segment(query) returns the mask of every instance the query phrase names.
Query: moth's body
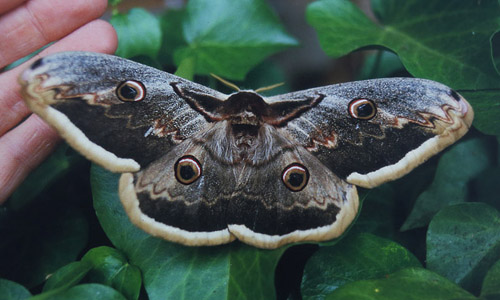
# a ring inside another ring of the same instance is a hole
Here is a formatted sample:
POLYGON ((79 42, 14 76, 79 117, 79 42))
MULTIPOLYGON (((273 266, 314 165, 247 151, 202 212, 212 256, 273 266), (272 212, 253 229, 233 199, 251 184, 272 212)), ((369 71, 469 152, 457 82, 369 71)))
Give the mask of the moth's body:
POLYGON ((237 239, 259 247, 274 248, 292 242, 329 240, 342 234, 355 217, 358 207, 358 199, 355 185, 371 187, 400 177, 465 134, 473 119, 473 109, 461 96, 447 87, 431 81, 408 78, 383 79, 334 85, 265 98, 252 91, 242 91, 226 95, 167 73, 113 56, 76 52, 53 55, 38 61, 22 75, 23 94, 29 107, 57 129, 71 145, 95 162, 115 172, 125 173, 120 178, 120 198, 132 222, 151 234, 188 245, 217 245, 237 239))
POLYGON ((253 166, 260 165, 267 162, 277 155, 280 150, 269 141, 277 134, 275 127, 264 122, 261 113, 267 105, 259 95, 250 91, 236 93, 230 96, 231 103, 226 100, 218 111, 219 118, 210 123, 198 134, 192 140, 199 140, 200 144, 216 157, 221 159, 221 162, 233 165, 242 165, 249 164, 253 166))
MULTIPOLYGON (((209 108, 196 106, 197 96, 184 94, 181 90, 176 90, 180 95, 206 118, 209 122, 189 139, 181 142, 174 151, 168 154, 158 162, 145 169, 145 173, 155 176, 146 176, 139 170, 134 179, 140 210, 156 221, 177 228, 187 228, 191 230, 201 227, 209 229, 213 232, 219 232, 221 239, 232 239, 234 233, 241 231, 239 239, 249 242, 257 234, 245 232, 249 229, 277 238, 267 238, 266 244, 272 245, 282 241, 284 235, 298 230, 305 231, 312 226, 316 228, 334 223, 341 208, 347 204, 353 206, 358 204, 352 200, 356 194, 355 188, 343 182, 322 165, 320 161, 306 151, 291 135, 281 128, 285 122, 277 123, 276 110, 266 102, 263 97, 252 91, 243 91, 229 95, 227 99, 213 100, 217 104, 209 108), (204 174, 191 184, 179 184, 172 174, 179 157, 193 157, 199 162, 204 174), (294 191, 287 187, 282 178, 284 169, 295 164, 306 166, 310 173, 307 184, 302 191, 294 191), (322 192, 321 186, 342 186, 342 189, 322 192), (175 199, 175 202, 163 202, 160 208, 154 200, 158 198, 175 199), (195 222, 189 216, 193 211, 203 211, 195 222), (232 230, 232 234, 227 231, 228 224, 238 224, 229 226, 232 230), (176 211, 175 218, 166 211, 176 211), (255 215, 260 215, 260 222, 255 222, 255 215), (211 212, 226 212, 212 216, 211 212)), ((301 103, 300 112, 306 111, 309 104, 301 103)), ((325 235, 325 231, 316 234, 325 235)), ((293 114, 300 114, 295 109, 293 114)))

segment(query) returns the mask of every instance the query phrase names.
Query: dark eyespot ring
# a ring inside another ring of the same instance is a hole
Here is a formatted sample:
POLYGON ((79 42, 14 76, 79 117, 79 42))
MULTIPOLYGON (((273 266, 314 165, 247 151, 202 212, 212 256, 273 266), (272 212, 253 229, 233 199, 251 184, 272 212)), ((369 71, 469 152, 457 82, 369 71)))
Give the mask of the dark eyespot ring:
POLYGON ((181 184, 188 185, 194 182, 201 176, 202 172, 202 168, 200 163, 195 157, 190 155, 187 155, 182 157, 175 163, 174 167, 175 177, 181 184))
POLYGON ((133 102, 140 101, 144 99, 146 95, 146 90, 144 86, 141 82, 132 80, 126 80, 128 81, 121 82, 118 86, 116 90, 116 94, 119 99, 123 101, 129 102, 133 102))
POLYGON ((285 168, 282 173, 282 180, 286 187, 290 190, 294 192, 300 191, 304 189, 308 182, 309 177, 309 173, 306 167, 301 164, 297 163, 292 163, 285 168))
POLYGON ((371 119, 376 115, 377 111, 375 104, 372 100, 362 98, 360 99, 355 99, 350 102, 348 107, 348 111, 351 116, 357 119, 365 120, 369 120, 371 119))

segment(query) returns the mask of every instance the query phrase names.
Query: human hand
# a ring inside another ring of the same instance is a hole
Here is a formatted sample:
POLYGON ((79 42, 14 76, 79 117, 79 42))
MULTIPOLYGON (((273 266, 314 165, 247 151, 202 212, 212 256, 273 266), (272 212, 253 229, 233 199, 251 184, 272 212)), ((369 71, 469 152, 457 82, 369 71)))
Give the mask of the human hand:
POLYGON ((48 54, 63 51, 91 51, 105 53, 113 53, 117 46, 117 39, 115 31, 109 23, 95 19, 102 15, 107 5, 107 0, 70 1, 66 0, 8 0, 0 2, 0 69, 16 60, 29 54, 50 42, 57 41, 27 62, 16 68, 0 74, 0 204, 2 204, 31 171, 49 155, 59 140, 57 133, 37 116, 32 114, 22 100, 17 79, 20 73, 35 60, 48 54))

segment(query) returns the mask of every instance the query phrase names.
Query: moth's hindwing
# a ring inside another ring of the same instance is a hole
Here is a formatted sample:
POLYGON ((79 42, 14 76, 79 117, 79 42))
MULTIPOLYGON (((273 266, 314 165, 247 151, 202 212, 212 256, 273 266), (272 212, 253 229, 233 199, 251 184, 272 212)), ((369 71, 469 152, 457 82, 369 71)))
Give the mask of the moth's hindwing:
MULTIPOLYGON (((272 152, 276 151, 276 156, 262 164, 241 166, 219 160, 223 154, 216 152, 217 143, 203 140, 197 136, 182 143, 160 159, 146 168, 134 174, 123 174, 120 183, 120 197, 132 221, 144 230, 157 236, 188 245, 209 245, 229 242, 236 238, 248 244, 263 248, 274 248, 290 243, 296 242, 328 240, 340 236, 351 223, 358 210, 358 198, 355 186, 347 183, 336 176, 317 159, 300 146, 296 147, 291 143, 280 137, 276 129, 269 128, 268 139, 273 138, 272 152), (176 167, 183 156, 198 163, 202 175, 190 184, 181 183, 175 177, 176 167), (287 171, 296 166, 304 166, 307 172, 303 188, 298 182, 296 191, 287 186, 283 181, 287 171)), ((225 126, 215 126, 214 130, 226 132, 225 126)))

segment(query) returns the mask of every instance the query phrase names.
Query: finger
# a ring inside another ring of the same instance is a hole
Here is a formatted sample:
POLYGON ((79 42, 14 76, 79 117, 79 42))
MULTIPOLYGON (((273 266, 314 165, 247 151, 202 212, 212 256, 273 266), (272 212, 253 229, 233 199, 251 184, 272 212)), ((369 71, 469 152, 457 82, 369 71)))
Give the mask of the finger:
POLYGON ((0 68, 16 60, 29 54, 50 42, 57 40, 65 36, 81 26, 101 16, 104 12, 107 4, 107 0, 94 0, 78 1, 56 0, 31 0, 7 13, 0 18, 0 68))
POLYGON ((5 13, 25 2, 27 0, 0 0, 0 16, 5 13))
POLYGON ((24 122, 0 138, 0 177, 0 204, 2 204, 32 170, 46 158, 53 150, 59 140, 58 134, 36 115, 32 115, 24 122))
POLYGON ((31 64, 35 60, 48 54, 67 50, 69 51, 76 50, 101 52, 102 53, 112 53, 116 50, 117 42, 116 33, 110 24, 101 20, 96 20, 80 28, 71 34, 46 49, 39 54, 17 68, 4 73, 0 75, 0 108, 0 121, 0 136, 18 124, 21 120, 27 116, 30 112, 22 100, 17 81, 19 74, 31 64))

